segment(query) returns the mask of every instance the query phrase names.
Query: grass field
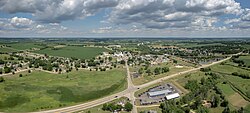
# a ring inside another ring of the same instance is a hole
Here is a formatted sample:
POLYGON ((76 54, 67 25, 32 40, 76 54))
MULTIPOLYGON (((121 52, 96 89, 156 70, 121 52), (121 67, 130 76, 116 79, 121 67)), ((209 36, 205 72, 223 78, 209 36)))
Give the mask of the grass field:
POLYGON ((54 50, 50 48, 45 49, 37 51, 34 51, 41 54, 47 54, 52 56, 69 57, 69 58, 72 57, 83 59, 89 59, 94 57, 103 52, 108 51, 110 50, 104 48, 90 47, 81 47, 71 46, 68 46, 60 48, 58 50, 54 50))
POLYGON ((19 50, 26 50, 34 48, 42 48, 42 46, 36 45, 34 44, 36 43, 15 43, 11 44, 6 44, 12 48, 19 50))
MULTIPOLYGON (((182 68, 176 68, 175 66, 171 65, 169 68, 169 72, 157 75, 153 75, 147 76, 149 75, 145 75, 142 77, 137 78, 133 79, 133 83, 137 85, 143 84, 159 78, 161 78, 165 76, 166 76, 180 72, 190 69, 192 68, 188 67, 185 67, 185 66, 182 68)), ((153 67, 152 70, 150 71, 153 71, 153 67)))
POLYGON ((0 48, 0 52, 6 53, 13 52, 17 52, 17 50, 11 48, 5 47, 4 48, 0 48))
POLYGON ((242 60, 243 60, 246 65, 246 66, 250 66, 250 55, 246 56, 241 56, 237 59, 242 60))
POLYGON ((89 71, 84 70, 74 71, 67 74, 63 74, 57 75, 43 72, 35 71, 30 74, 26 73, 28 72, 23 73, 24 77, 19 77, 18 75, 5 77, 6 82, 0 83, 0 111, 5 112, 27 112, 43 110, 48 109, 52 109, 84 102, 103 97, 115 92, 117 92, 126 89, 126 81, 125 77, 126 73, 124 69, 114 69, 112 70, 103 72, 89 71))
POLYGON ((138 112, 138 113, 143 112, 144 113, 145 111, 149 112, 147 111, 154 110, 152 111, 157 111, 157 113, 162 113, 162 112, 161 108, 160 108, 156 106, 154 107, 145 107, 137 108, 138 112))
MULTIPOLYGON (((103 111, 102 109, 103 105, 98 105, 100 106, 96 106, 82 111, 76 112, 79 113, 89 113, 87 112, 94 113, 112 113, 109 111, 103 111)), ((128 99, 124 97, 121 97, 121 98, 114 100, 110 102, 107 103, 116 103, 121 101, 125 101, 128 99)), ((123 112, 118 112, 121 113, 129 113, 125 111, 121 111, 123 112)))
POLYGON ((227 100, 228 100, 230 104, 228 105, 232 108, 230 109, 240 109, 241 107, 245 107, 250 104, 248 101, 247 101, 240 95, 231 88, 229 84, 221 84, 221 83, 217 85, 222 91, 224 95, 225 95, 227 100))
POLYGON ((222 75, 226 75, 226 77, 225 78, 231 82, 239 89, 243 92, 245 93, 246 92, 250 89, 250 79, 243 79, 243 78, 231 75, 234 72, 249 73, 250 73, 250 71, 248 71, 244 69, 238 68, 233 66, 227 65, 214 65, 216 66, 212 66, 211 68, 213 71, 221 73, 222 75))

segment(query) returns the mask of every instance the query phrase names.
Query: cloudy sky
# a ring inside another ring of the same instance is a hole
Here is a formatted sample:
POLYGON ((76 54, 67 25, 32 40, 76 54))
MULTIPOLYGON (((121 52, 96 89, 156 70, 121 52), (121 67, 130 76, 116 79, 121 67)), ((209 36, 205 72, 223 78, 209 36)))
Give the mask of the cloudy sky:
POLYGON ((170 37, 246 37, 250 36, 250 0, 0 0, 0 37, 4 37, 9 36, 13 37, 32 36, 54 36, 63 37, 67 36, 82 37, 89 37, 87 36, 98 37, 100 36, 105 37, 147 36, 170 37))

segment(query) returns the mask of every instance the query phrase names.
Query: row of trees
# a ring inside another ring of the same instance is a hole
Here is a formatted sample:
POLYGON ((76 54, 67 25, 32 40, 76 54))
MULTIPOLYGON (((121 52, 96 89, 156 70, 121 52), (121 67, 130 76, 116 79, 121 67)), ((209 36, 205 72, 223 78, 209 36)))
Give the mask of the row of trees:
POLYGON ((246 73, 243 73, 233 72, 232 75, 240 77, 246 79, 250 79, 250 75, 246 73))
MULTIPOLYGON (((211 104, 211 108, 215 108, 220 106, 225 108, 223 111, 223 113, 228 113, 232 112, 229 108, 228 106, 229 104, 222 92, 216 85, 216 84, 221 81, 218 80, 219 76, 217 74, 213 73, 206 73, 206 75, 210 77, 207 78, 203 77, 200 81, 196 80, 190 80, 185 84, 185 88, 190 90, 192 92, 189 92, 189 93, 178 100, 173 100, 167 101, 161 104, 160 107, 161 108, 163 113, 171 113, 175 112, 182 113, 189 113, 191 109, 194 110, 196 110, 196 113, 208 113, 209 111, 207 107, 206 107, 202 104, 204 100, 211 104), (211 94, 208 97, 209 92, 216 92, 211 94)), ((239 110, 232 111, 235 113, 242 113, 243 109, 242 108, 239 110)))
POLYGON ((140 68, 138 72, 139 72, 139 74, 147 73, 149 76, 153 74, 158 75, 164 73, 169 72, 169 68, 167 67, 156 67, 152 73, 151 69, 147 68, 140 68), (145 69, 146 69, 146 70, 145 71, 145 69))
POLYGON ((114 111, 118 112, 116 111, 122 111, 123 109, 129 112, 130 111, 133 109, 133 105, 131 103, 127 102, 124 106, 124 107, 121 105, 117 105, 113 103, 110 103, 106 104, 108 103, 103 104, 102 110, 107 111, 116 112, 114 111))

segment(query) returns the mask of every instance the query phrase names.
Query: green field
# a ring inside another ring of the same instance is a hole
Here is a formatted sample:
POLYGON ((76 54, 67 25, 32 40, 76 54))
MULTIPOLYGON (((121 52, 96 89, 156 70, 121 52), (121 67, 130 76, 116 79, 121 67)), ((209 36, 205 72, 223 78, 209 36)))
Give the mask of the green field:
POLYGON ((42 48, 42 46, 37 45, 34 43, 15 43, 11 44, 6 44, 12 48, 19 50, 26 50, 34 48, 42 48))
MULTIPOLYGON (((148 68, 152 70, 150 71, 153 72, 156 67, 169 67, 169 72, 164 73, 157 75, 152 75, 148 76, 147 74, 144 74, 143 77, 135 78, 134 77, 133 82, 135 85, 139 85, 155 80, 169 75, 178 73, 186 70, 191 69, 191 67, 184 66, 183 68, 176 68, 174 64, 170 63, 167 64, 167 66, 164 62, 163 64, 157 65, 155 65, 151 67, 148 68)), ((139 70, 140 67, 135 67, 131 69, 131 73, 133 71, 139 70)))
MULTIPOLYGON (((77 112, 78 113, 89 113, 87 112, 94 113, 112 113, 110 111, 106 111, 102 110, 103 105, 99 105, 94 107, 81 111, 77 112)), ((116 103, 122 101, 127 101, 127 98, 125 97, 121 97, 121 98, 113 100, 113 101, 107 103, 116 103)), ((120 112, 118 113, 128 113, 130 112, 122 111, 120 112)))
POLYGON ((0 52, 5 53, 13 52, 17 52, 17 50, 11 48, 5 47, 4 48, 0 48, 0 52))
POLYGON ((102 52, 109 51, 108 49, 95 47, 85 47, 69 46, 65 46, 67 47, 63 47, 56 50, 54 50, 50 48, 45 49, 37 51, 34 51, 41 54, 47 54, 52 56, 69 57, 69 58, 72 57, 83 59, 88 59, 93 58, 98 55, 102 53, 102 52))
POLYGON ((74 105, 78 103, 81 103, 106 96, 112 93, 120 91, 126 89, 126 81, 125 77, 126 73, 124 69, 113 69, 113 70, 102 72, 91 71, 83 70, 75 71, 65 74, 51 74, 43 72, 35 71, 30 74, 26 72, 23 73, 24 77, 19 77, 18 75, 5 77, 5 82, 0 83, 0 111, 5 112, 26 112, 57 108, 65 106, 74 105))
POLYGON ((246 56, 241 56, 237 59, 242 60, 243 60, 246 66, 250 66, 250 55, 246 56))

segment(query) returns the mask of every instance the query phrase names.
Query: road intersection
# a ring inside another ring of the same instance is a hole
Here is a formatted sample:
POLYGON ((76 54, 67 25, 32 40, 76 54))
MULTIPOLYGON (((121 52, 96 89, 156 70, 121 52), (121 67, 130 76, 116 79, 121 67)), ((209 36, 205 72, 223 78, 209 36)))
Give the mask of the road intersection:
POLYGON ((134 95, 135 92, 143 88, 145 88, 155 84, 160 83, 165 80, 181 75, 196 71, 200 70, 201 68, 205 68, 213 65, 218 64, 230 59, 232 57, 228 57, 219 61, 217 61, 207 65, 203 65, 197 68, 193 68, 185 71, 170 75, 152 81, 141 85, 135 86, 132 82, 132 80, 130 75, 129 66, 127 65, 127 61, 125 64, 127 72, 127 81, 128 85, 127 89, 118 93, 108 96, 92 101, 77 105, 67 107, 56 109, 45 111, 41 111, 38 113, 47 113, 58 112, 62 113, 75 112, 83 110, 97 106, 114 100, 118 98, 124 97, 124 96, 129 98, 131 101, 133 105, 133 110, 130 112, 135 113, 137 113, 137 108, 135 104, 135 99, 136 99, 134 95))

